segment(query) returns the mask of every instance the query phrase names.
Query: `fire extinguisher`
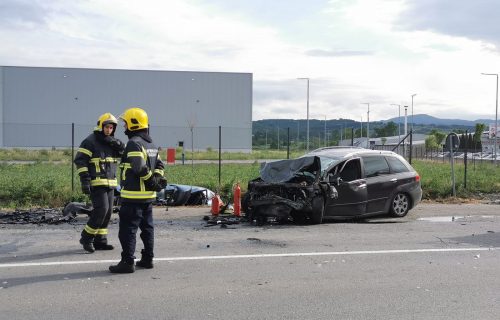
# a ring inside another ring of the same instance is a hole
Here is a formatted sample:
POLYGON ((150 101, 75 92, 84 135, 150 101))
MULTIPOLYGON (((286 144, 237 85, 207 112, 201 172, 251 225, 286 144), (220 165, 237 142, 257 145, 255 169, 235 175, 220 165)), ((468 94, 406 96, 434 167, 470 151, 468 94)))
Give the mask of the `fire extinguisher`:
POLYGON ((215 194, 212 199, 211 210, 212 215, 216 216, 220 213, 220 209, 222 205, 222 202, 219 195, 217 194, 215 194))
POLYGON ((234 205, 234 215, 238 217, 240 217, 241 213, 241 189, 239 183, 237 183, 235 188, 234 191, 234 197, 233 201, 234 205))

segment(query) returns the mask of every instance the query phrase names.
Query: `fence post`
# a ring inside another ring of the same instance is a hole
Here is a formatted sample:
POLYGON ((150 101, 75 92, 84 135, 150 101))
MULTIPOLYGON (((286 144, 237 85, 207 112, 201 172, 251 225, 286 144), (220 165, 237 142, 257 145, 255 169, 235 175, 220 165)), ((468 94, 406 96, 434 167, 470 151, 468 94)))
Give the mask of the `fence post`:
MULTIPOLYGON (((464 189, 468 188, 467 187, 467 151, 468 147, 469 146, 465 145, 464 156, 464 189)), ((468 137, 468 130, 466 130, 466 137, 468 137)))
POLYGON ((291 128, 287 127, 287 159, 290 159, 290 129, 291 128))
POLYGON ((219 165, 218 176, 219 190, 218 190, 220 193, 221 183, 221 126, 219 126, 219 165))
POLYGON ((410 131, 410 145, 409 162, 411 165, 412 161, 412 155, 413 151, 412 138, 413 133, 411 129, 410 131))
POLYGON ((71 147, 72 150, 71 155, 72 155, 70 163, 71 163, 71 177, 72 175, 71 183, 72 195, 74 192, 74 165, 73 161, 74 157, 74 123, 72 123, 71 130, 71 138, 72 136, 71 147))

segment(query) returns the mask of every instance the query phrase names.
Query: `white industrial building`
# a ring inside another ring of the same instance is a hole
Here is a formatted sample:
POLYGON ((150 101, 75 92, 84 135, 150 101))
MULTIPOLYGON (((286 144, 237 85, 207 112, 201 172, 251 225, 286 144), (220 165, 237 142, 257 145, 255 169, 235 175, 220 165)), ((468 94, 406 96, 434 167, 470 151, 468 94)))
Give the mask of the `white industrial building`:
MULTIPOLYGON (((197 150, 216 149, 219 144, 219 125, 221 129, 221 142, 223 150, 232 151, 249 151, 252 146, 252 73, 161 71, 34 67, 2 66, 0 70, 0 147, 70 147, 72 143, 72 126, 74 126, 74 141, 77 146, 93 129, 99 115, 109 111, 118 117, 128 107, 141 107, 149 114, 151 134, 157 145, 164 148, 175 147, 182 141, 185 148, 197 150)), ((127 140, 119 123, 117 137, 127 140)))

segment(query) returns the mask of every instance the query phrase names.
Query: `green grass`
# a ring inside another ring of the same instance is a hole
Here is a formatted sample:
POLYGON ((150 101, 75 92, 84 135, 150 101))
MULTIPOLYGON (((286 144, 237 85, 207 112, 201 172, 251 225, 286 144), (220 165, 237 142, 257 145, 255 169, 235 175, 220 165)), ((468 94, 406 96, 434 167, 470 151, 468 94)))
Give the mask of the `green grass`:
MULTIPOLYGON (((12 149, 0 149, 0 161, 36 161, 51 162, 55 161, 70 162, 72 153, 70 148, 66 149, 36 149, 38 150, 14 148, 12 149)), ((221 160, 248 160, 271 159, 285 159, 287 156, 287 149, 282 150, 254 150, 250 153, 242 152, 221 152, 221 160)), ((218 150, 210 149, 203 151, 195 151, 194 153, 187 149, 183 149, 186 163, 193 159, 196 160, 219 160, 219 155, 218 150)), ((304 154, 304 150, 290 150, 290 158, 295 158, 304 154)), ((182 159, 182 148, 176 148, 175 157, 177 161, 182 159)), ((161 153, 162 160, 166 160, 167 154, 167 150, 163 149, 161 153)), ((75 146, 75 155, 77 150, 75 146)))
MULTIPOLYGON (((25 149, 14 148, 12 149, 0 149, 0 161, 45 161, 70 162, 72 158, 72 154, 71 149, 58 149, 54 150, 48 149, 37 149, 39 150, 25 149)), ((76 148, 75 151, 76 154, 76 148)))
POLYGON ((201 186, 220 193, 224 195, 230 195, 236 183, 240 183, 242 190, 246 190, 248 181, 259 176, 260 165, 257 162, 252 164, 225 164, 221 166, 221 182, 219 186, 218 164, 207 164, 183 165, 167 166, 165 172, 167 179, 170 183, 193 185, 201 186))
MULTIPOLYGON (((33 156, 32 160, 37 160, 32 164, 0 164, 0 207, 6 208, 27 207, 59 207, 70 201, 79 201, 86 200, 87 196, 83 195, 80 190, 79 180, 75 172, 75 192, 71 187, 71 165, 66 151, 61 150, 41 152, 35 157, 31 151, 16 150, 12 149, 13 155, 33 156), (48 162, 40 162, 45 156, 48 162)), ((224 197, 230 197, 234 186, 238 181, 245 193, 248 181, 259 176, 260 165, 256 162, 247 164, 222 164, 221 181, 219 185, 218 164, 193 164, 186 161, 186 165, 168 165, 165 170, 167 179, 171 183, 202 186, 218 192, 224 197)), ((475 164, 470 163, 468 169, 467 190, 464 186, 464 164, 458 161, 455 166, 456 187, 457 197, 465 198, 476 197, 480 194, 500 193, 500 168, 489 163, 475 164)), ((437 161, 414 160, 413 165, 421 177, 424 199, 438 199, 451 197, 452 192, 450 164, 437 161)), ((271 159, 274 153, 261 153, 262 158, 271 159)), ((5 150, 1 150, 0 155, 6 155, 5 150)))
MULTIPOLYGON (((474 165, 473 163, 468 163, 467 174, 467 188, 465 188, 464 166, 463 161, 459 161, 454 164, 455 178, 455 187, 457 197, 464 198, 476 197, 480 194, 500 193, 500 167, 495 167, 493 163, 479 162, 474 165)), ((424 199, 437 199, 450 197, 452 194, 452 183, 451 166, 449 162, 417 160, 412 162, 412 166, 420 173, 424 199)))
POLYGON ((16 164, 12 165, 0 164, 0 207, 6 207, 10 208, 23 207, 40 206, 59 207, 72 200, 80 200, 84 199, 83 194, 72 194, 71 185, 71 167, 69 163, 65 165, 60 164, 56 164, 34 163, 36 164, 16 164))
MULTIPOLYGON (((58 163, 42 163, 38 162, 33 164, 0 164, 0 207, 5 208, 43 207, 60 207, 71 201, 83 201, 88 200, 87 196, 81 193, 79 179, 75 173, 75 186, 73 192, 71 186, 71 165, 58 163)), ((207 164, 167 166, 165 171, 167 178, 170 183, 195 185, 205 187, 218 192, 223 196, 230 197, 234 187, 238 181, 245 191, 248 180, 258 177, 260 165, 256 163, 251 164, 226 164, 222 166, 220 185, 219 183, 218 164, 207 164)))
MULTIPOLYGON (((221 160, 248 160, 271 159, 287 159, 287 150, 257 150, 253 149, 251 153, 239 152, 221 152, 221 160)), ((191 159, 198 160, 219 160, 219 154, 218 150, 212 149, 204 151, 198 151, 192 152, 188 149, 184 149, 184 153, 186 162, 190 161, 191 159)), ((290 158, 295 158, 300 156, 304 154, 304 150, 296 151, 298 150, 290 150, 290 158)), ((182 160, 182 148, 176 148, 176 160, 182 160)), ((165 149, 162 155, 161 153, 162 159, 166 159, 166 151, 165 149)))

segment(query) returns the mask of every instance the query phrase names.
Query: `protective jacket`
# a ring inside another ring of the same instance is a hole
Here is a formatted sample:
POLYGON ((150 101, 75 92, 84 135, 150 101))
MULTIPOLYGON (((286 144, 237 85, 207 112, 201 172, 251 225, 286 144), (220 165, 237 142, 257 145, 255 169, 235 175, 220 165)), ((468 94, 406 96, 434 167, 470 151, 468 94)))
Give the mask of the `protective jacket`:
POLYGON ((155 186, 151 183, 155 176, 159 176, 163 177, 164 173, 164 165, 160 158, 158 150, 151 138, 144 129, 139 131, 128 131, 129 140, 126 146, 125 151, 122 157, 120 166, 121 170, 121 187, 120 194, 122 202, 126 202, 149 203, 155 201, 156 195, 155 186))
POLYGON ((74 160, 79 175, 81 180, 90 179, 90 184, 93 188, 99 186, 113 188, 117 186, 117 181, 116 177, 117 165, 124 148, 123 143, 111 136, 106 137, 102 132, 95 131, 83 140, 78 150, 74 160))

